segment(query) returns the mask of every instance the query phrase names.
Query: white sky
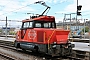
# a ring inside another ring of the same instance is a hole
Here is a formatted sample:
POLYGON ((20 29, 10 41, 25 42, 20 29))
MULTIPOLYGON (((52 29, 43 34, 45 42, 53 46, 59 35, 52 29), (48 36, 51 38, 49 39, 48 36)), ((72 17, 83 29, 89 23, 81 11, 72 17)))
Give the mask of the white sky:
MULTIPOLYGON (((45 9, 45 7, 38 5, 36 5, 33 3, 39 1, 37 0, 0 0, 0 17, 1 21, 3 18, 5 20, 6 15, 7 16, 9 20, 22 20, 30 17, 28 16, 30 15, 25 14, 29 12, 34 13, 38 13, 36 12, 41 13, 41 11, 44 11, 41 9, 45 9)), ((47 5, 48 4, 51 8, 51 9, 48 14, 51 15, 55 16, 56 18, 56 22, 61 21, 62 21, 63 17, 64 18, 64 14, 66 14, 71 13, 75 13, 76 11, 77 0, 43 0, 41 1, 45 1, 47 5), (65 13, 63 14, 61 13, 65 13), (58 14, 55 14, 56 13, 58 14)), ((78 0, 78 4, 81 5, 82 5, 82 11, 81 9, 82 13, 82 18, 85 19, 90 19, 89 17, 90 15, 90 6, 89 8, 90 4, 90 0, 78 0)))

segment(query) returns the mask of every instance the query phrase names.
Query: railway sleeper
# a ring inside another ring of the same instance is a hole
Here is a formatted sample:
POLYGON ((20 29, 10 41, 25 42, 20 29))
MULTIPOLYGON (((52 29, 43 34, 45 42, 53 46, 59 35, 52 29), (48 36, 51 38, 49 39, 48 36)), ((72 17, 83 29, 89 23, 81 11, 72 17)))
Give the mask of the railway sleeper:
POLYGON ((67 58, 71 60, 71 59, 78 60, 82 60, 82 58, 73 57, 71 56, 67 56, 67 58))
POLYGON ((0 57, 1 56, 10 60, 15 60, 15 58, 9 56, 4 54, 0 53, 0 57))

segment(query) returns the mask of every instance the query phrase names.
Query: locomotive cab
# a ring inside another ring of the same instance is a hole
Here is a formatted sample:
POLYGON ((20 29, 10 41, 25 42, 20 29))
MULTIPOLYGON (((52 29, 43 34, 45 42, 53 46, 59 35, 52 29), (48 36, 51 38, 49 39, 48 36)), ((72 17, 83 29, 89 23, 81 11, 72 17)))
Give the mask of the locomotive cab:
POLYGON ((55 20, 53 16, 52 19, 54 20, 47 20, 48 17, 48 19, 52 17, 50 16, 42 16, 42 18, 38 19, 33 20, 35 19, 32 19, 28 20, 30 19, 24 20, 22 21, 22 25, 21 29, 28 28, 56 28, 55 20), (45 19, 42 19, 43 18, 45 19))
POLYGON ((27 19, 22 21, 21 34, 21 39, 23 39, 26 31, 28 29, 33 30, 35 30, 40 29, 38 30, 42 29, 40 30, 47 29, 51 29, 49 28, 53 29, 54 28, 55 30, 56 26, 55 19, 53 16, 38 16, 40 17, 36 16, 32 16, 31 19, 27 19))

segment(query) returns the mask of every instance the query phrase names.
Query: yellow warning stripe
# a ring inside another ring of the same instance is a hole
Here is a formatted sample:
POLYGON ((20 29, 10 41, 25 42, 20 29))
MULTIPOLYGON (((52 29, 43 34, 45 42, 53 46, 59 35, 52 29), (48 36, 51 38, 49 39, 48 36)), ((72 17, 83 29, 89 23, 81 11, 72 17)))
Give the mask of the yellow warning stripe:
POLYGON ((55 31, 56 30, 54 30, 48 39, 48 49, 50 48, 49 44, 50 45, 49 43, 51 38, 55 31))

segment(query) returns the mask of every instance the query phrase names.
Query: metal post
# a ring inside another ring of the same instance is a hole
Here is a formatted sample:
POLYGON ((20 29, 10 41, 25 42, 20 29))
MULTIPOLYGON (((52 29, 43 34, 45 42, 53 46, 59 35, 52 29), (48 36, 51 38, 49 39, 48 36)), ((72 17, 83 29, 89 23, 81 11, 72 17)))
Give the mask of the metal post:
POLYGON ((64 14, 63 24, 63 29, 66 29, 64 27, 65 23, 64 22, 65 22, 66 14, 64 14))
POLYGON ((71 13, 70 15, 70 37, 72 37, 72 33, 71 26, 71 13))
POLYGON ((6 17, 6 39, 7 37, 7 15, 6 17))
POLYGON ((70 32, 71 30, 71 13, 70 15, 70 32))
MULTIPOLYGON (((90 49, 90 23, 89 25, 89 51, 90 49)), ((89 60, 90 60, 90 51, 89 53, 89 60)))
MULTIPOLYGON (((68 24, 66 22, 66 27, 68 31, 68 24)), ((66 15, 70 15, 72 14, 65 14, 65 19, 66 17, 66 15)), ((66 18, 65 22, 67 20, 66 18)), ((70 16, 70 17, 71 17, 72 16, 70 16)), ((70 19, 69 18, 69 20, 70 20, 70 19)))
POLYGON ((84 40, 85 38, 85 18, 84 20, 84 40))
MULTIPOLYGON (((89 48, 90 48, 90 37, 89 37, 89 48)), ((90 60, 90 52, 89 52, 89 60, 90 60)), ((90 50, 90 49, 89 49, 90 50)))
POLYGON ((70 15, 70 20, 69 18, 70 22, 70 31, 71 29, 71 15, 73 14, 77 14, 75 13, 71 13, 69 14, 65 14, 64 17, 63 22, 63 26, 64 28, 64 24, 65 18, 67 21, 66 16, 66 15, 70 15))
POLYGON ((63 18, 62 28, 64 29, 64 20, 63 18))
MULTIPOLYGON (((76 16, 76 29, 78 29, 77 26, 78 26, 77 21, 77 13, 76 16)), ((77 1, 77 7, 78 5, 78 0, 77 1)), ((76 14, 78 11, 77 9, 76 14)))

